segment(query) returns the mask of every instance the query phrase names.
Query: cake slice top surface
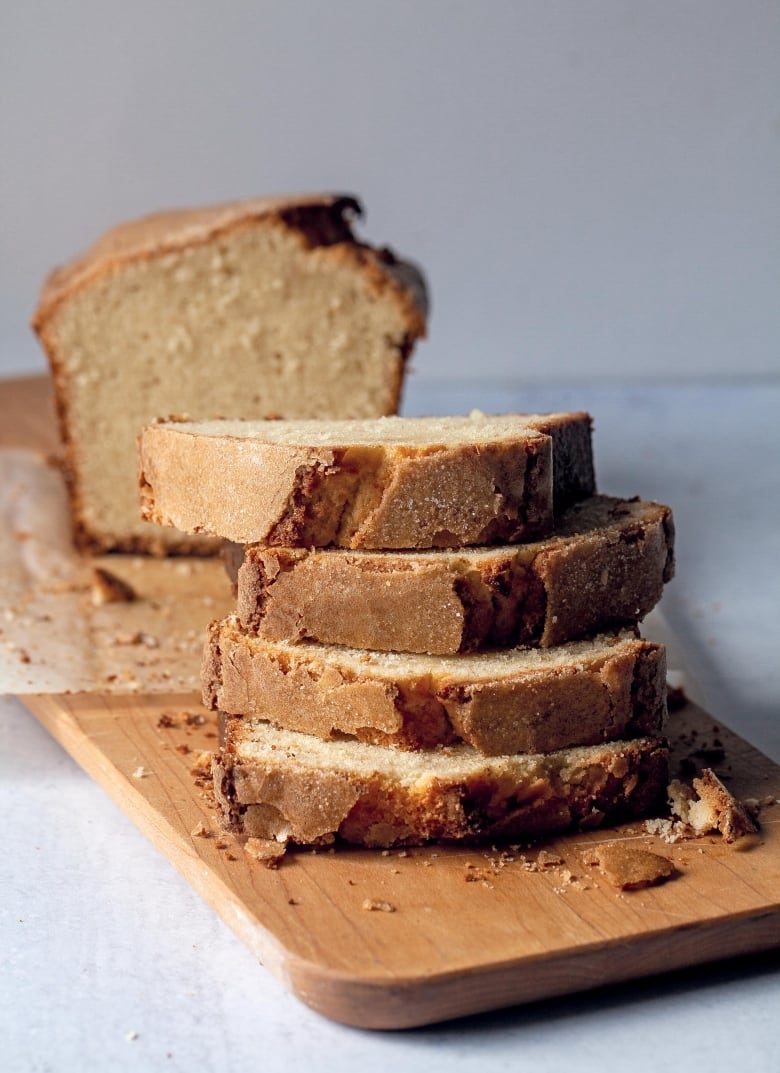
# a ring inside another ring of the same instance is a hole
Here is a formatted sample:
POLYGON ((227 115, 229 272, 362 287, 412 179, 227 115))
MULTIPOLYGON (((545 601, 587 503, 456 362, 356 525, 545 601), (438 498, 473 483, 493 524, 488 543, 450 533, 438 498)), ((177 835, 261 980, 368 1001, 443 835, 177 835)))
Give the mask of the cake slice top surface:
POLYGON ((492 416, 475 413, 466 416, 444 417, 401 417, 393 416, 362 420, 243 421, 239 420, 182 421, 162 422, 156 427, 193 436, 235 439, 297 447, 407 446, 426 447, 461 445, 475 445, 538 437, 541 433, 535 428, 536 424, 559 420, 585 418, 584 414, 509 414, 492 416))

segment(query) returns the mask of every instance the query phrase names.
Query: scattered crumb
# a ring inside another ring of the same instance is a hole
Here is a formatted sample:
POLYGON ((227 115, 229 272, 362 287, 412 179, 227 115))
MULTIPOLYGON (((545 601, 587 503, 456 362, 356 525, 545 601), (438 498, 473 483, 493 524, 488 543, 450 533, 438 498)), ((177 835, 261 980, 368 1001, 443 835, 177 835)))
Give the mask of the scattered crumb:
POLYGON ((244 845, 244 852, 251 858, 263 864, 269 868, 276 868, 286 853, 287 846, 286 842, 281 842, 271 839, 249 838, 244 845))
POLYGON ((661 855, 645 849, 628 845, 624 842, 609 842, 594 847, 583 854, 583 862, 589 866, 597 866, 610 884, 621 890, 635 890, 658 884, 672 876, 675 870, 671 861, 661 855))
POLYGON ((132 777, 135 779, 142 779, 148 777, 151 773, 142 766, 138 766, 132 773, 132 777))
POLYGON ((543 849, 537 854, 536 863, 538 868, 543 869, 559 866, 564 863, 562 858, 558 855, 552 852, 543 849))
POLYGON ((644 824, 645 830, 650 834, 661 839, 668 844, 673 844, 691 836, 691 829, 683 821, 667 818, 647 819, 644 824))
POLYGON ((219 850, 227 849, 230 843, 222 839, 218 839, 215 843, 215 847, 219 850))
POLYGON ((747 835, 756 833, 758 826, 743 803, 737 800, 710 768, 704 768, 699 778, 694 778, 692 788, 677 780, 669 785, 669 799, 673 814, 689 828, 694 837, 718 830, 726 843, 730 844, 747 835))
POLYGON ((166 729, 179 728, 185 726, 190 727, 197 726, 201 726, 207 723, 207 717, 201 713, 186 711, 181 711, 177 712, 165 712, 160 715, 157 722, 158 729, 166 729))
POLYGON ((209 778, 211 775, 211 768, 212 756, 211 752, 198 750, 193 753, 193 759, 190 768, 190 773, 197 778, 209 778))
POLYGON ((134 1041, 139 1038, 138 1032, 132 1030, 127 1033, 125 1037, 127 1041, 134 1041))
POLYGON ((109 603, 132 602, 137 598, 136 593, 132 586, 125 581, 109 571, 99 567, 93 568, 90 589, 90 597, 93 605, 98 606, 109 603))
POLYGON ((213 837, 212 833, 201 820, 191 832, 192 837, 199 837, 208 839, 213 837))
POLYGON ((175 751, 183 755, 188 755, 191 751, 191 747, 186 743, 180 743, 175 746, 175 751))
POLYGON ((684 707, 688 702, 688 698, 683 687, 679 686, 667 686, 667 708, 670 713, 677 711, 684 707))
POLYGON ((288 904, 292 906, 297 906, 300 904, 298 900, 292 897, 288 899, 288 904))
POLYGON ((376 911, 388 913, 396 912, 395 906, 390 902, 367 898, 362 903, 362 909, 368 911, 376 911))

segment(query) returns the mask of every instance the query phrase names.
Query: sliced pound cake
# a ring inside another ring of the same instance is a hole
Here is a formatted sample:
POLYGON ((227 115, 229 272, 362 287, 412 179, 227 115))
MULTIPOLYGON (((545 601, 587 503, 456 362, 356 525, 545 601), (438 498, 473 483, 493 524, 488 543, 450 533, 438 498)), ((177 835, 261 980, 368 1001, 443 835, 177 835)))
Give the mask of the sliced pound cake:
POLYGON ((165 421, 144 428, 140 441, 140 476, 143 517, 160 525, 170 525, 189 533, 210 533, 237 542, 289 547, 330 546, 384 549, 458 546, 520 541, 547 535, 552 530, 554 513, 595 492, 590 417, 586 413, 488 416, 476 412, 468 417, 426 418, 387 417, 371 421, 165 421))
POLYGON ((643 618, 661 598, 663 586, 673 575, 673 523, 670 509, 654 503, 597 496, 574 505, 557 520, 554 535, 545 541, 501 547, 388 552, 304 548, 300 549, 232 546, 225 552, 228 568, 237 589, 237 616, 245 629, 269 640, 310 641, 367 649, 444 655, 493 647, 534 644, 548 647, 616 625, 627 625, 643 618))
POLYGON ((214 787, 225 825, 234 832, 253 837, 305 845, 329 843, 336 837, 370 847, 417 845, 430 841, 479 842, 533 838, 651 815, 663 804, 668 780, 668 751, 662 740, 646 738, 547 753, 485 758, 467 744, 412 754, 351 741, 325 741, 251 720, 228 720, 224 745, 213 761, 214 787))
POLYGON ((488 755, 549 751, 566 747, 660 733, 666 716, 664 646, 639 639, 630 631, 547 649, 514 649, 443 657, 368 651, 307 643, 270 642, 243 632, 234 616, 211 624, 202 667, 203 700, 207 707, 231 715, 264 719, 289 729, 326 738, 350 736, 360 741, 415 750, 462 740, 488 755))

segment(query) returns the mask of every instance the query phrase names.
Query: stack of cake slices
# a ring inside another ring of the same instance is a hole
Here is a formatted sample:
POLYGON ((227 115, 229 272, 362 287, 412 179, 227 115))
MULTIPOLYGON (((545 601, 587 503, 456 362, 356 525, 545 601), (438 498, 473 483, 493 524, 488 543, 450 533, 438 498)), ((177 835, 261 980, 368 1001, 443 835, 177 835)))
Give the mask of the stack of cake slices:
POLYGON ((640 638, 636 623, 655 605, 673 571, 673 523, 668 507, 595 494, 590 415, 570 413, 351 421, 161 422, 145 429, 140 440, 143 515, 160 524, 224 537, 237 597, 236 613, 210 626, 202 672, 204 702, 220 713, 221 743, 213 766, 216 795, 226 827, 237 833, 285 844, 318 845, 340 839, 378 848, 431 842, 517 840, 651 815, 664 799, 668 776, 664 647, 640 638))

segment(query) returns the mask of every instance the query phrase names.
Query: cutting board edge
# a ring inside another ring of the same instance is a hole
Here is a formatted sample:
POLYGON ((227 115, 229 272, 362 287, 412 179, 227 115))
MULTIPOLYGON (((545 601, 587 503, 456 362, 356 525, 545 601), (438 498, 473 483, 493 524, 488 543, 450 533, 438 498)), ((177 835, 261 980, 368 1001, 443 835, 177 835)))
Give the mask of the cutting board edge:
POLYGON ((287 986, 300 1001, 329 1019, 357 1028, 376 1030, 398 1030, 419 1027, 618 984, 660 976, 721 961, 780 948, 780 903, 769 911, 722 920, 684 925, 635 939, 609 939, 558 954, 532 955, 497 965, 407 981, 359 979, 314 965, 313 973, 308 964, 291 958, 287 986), (716 938, 718 948, 704 953, 706 945, 716 938), (528 972, 517 973, 522 966, 528 972))

